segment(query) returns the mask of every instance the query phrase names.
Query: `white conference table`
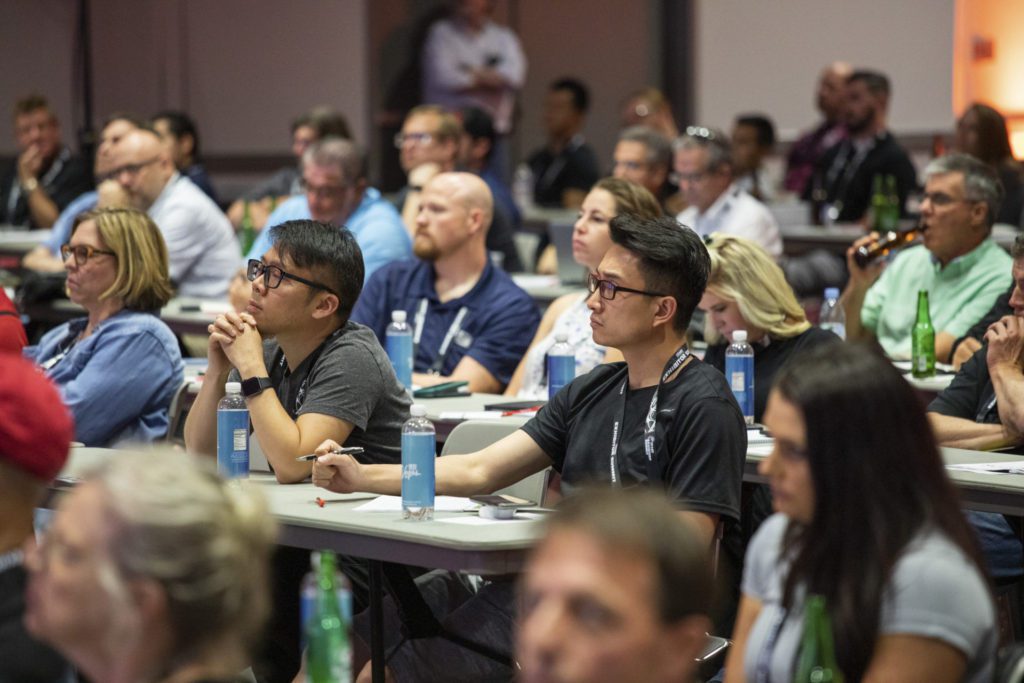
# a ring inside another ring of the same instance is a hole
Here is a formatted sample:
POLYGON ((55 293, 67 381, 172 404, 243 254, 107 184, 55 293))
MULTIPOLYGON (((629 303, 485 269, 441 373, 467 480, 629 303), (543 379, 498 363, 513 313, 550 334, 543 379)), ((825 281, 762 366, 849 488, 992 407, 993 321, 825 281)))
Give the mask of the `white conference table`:
MULTIPOLYGON (((370 604, 371 644, 374 681, 382 681, 384 659, 382 626, 383 562, 388 562, 481 574, 504 574, 520 572, 529 550, 543 535, 543 524, 536 519, 485 522, 480 524, 451 523, 443 520, 477 518, 474 512, 435 512, 434 521, 416 522, 401 519, 401 512, 360 512, 353 509, 376 496, 369 494, 335 494, 315 487, 311 484, 279 485, 270 473, 252 473, 249 482, 260 488, 267 498, 271 512, 280 525, 279 543, 306 549, 327 549, 368 560, 370 571, 370 604), (316 501, 319 496, 327 502, 321 507, 316 501)), ((59 478, 58 490, 115 453, 112 449, 72 448, 70 459, 59 478)), ((148 457, 144 451, 138 457, 148 457)))
POLYGON ((48 229, 36 230, 26 230, 19 227, 0 225, 0 268, 16 273, 21 272, 21 261, 25 254, 48 239, 52 231, 48 229))

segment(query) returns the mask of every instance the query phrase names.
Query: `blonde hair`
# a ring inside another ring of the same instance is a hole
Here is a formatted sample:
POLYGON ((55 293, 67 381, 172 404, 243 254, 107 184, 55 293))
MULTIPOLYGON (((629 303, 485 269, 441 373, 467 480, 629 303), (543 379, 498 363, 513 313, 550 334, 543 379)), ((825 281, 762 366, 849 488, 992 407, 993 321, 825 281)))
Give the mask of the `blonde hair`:
POLYGON ((134 627, 139 618, 126 599, 128 578, 150 579, 160 584, 166 595, 168 625, 174 640, 167 664, 188 662, 214 645, 236 646, 242 650, 254 648, 269 613, 269 559, 275 543, 277 527, 269 512, 265 499, 256 487, 230 483, 220 478, 212 461, 177 451, 159 449, 155 452, 124 452, 115 456, 86 478, 105 490, 106 517, 114 530, 100 581, 115 608, 116 619, 111 638, 120 638, 122 648, 139 632, 134 627))
MULTIPOLYGON (((804 311, 780 268, 761 246, 748 239, 713 232, 706 242, 711 261, 711 270, 706 289, 721 298, 736 302, 742 317, 750 325, 764 330, 771 338, 786 338, 795 336, 807 330, 810 326, 804 311)), ((709 345, 719 343, 724 338, 712 327, 709 315, 705 320, 705 339, 709 345)))
POLYGON ((114 252, 117 262, 117 271, 114 283, 99 298, 104 299, 115 296, 120 298, 127 309, 145 311, 156 311, 163 307, 174 294, 169 275, 168 254, 166 244, 159 229, 149 216, 135 209, 120 208, 90 210, 78 216, 73 224, 72 233, 83 223, 90 220, 96 223, 98 233, 108 249, 114 252))
POLYGON ((444 108, 437 105, 426 104, 416 106, 407 113, 405 121, 415 116, 435 116, 438 120, 438 126, 434 134, 439 141, 458 141, 462 131, 462 124, 456 116, 444 108))

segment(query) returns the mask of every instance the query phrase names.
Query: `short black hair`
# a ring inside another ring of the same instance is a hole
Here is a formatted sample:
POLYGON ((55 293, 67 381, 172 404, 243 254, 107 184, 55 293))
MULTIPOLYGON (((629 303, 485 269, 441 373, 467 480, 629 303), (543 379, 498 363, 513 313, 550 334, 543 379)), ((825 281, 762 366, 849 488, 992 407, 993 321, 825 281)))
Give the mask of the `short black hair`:
POLYGON ((361 292, 365 271, 362 253, 354 235, 345 227, 340 228, 312 220, 291 220, 272 227, 269 235, 281 258, 287 257, 295 266, 313 271, 317 280, 330 287, 339 298, 338 315, 343 321, 347 320, 361 292))
POLYGON ((677 303, 677 311, 673 326, 678 331, 685 331, 706 287, 711 267, 710 257, 701 237, 671 217, 663 216, 651 219, 643 219, 629 213, 621 213, 610 221, 611 241, 638 256, 647 289, 665 293, 675 298, 677 303))
POLYGON ((201 157, 200 144, 200 139, 196 124, 192 118, 182 111, 172 110, 164 110, 154 115, 150 120, 151 125, 159 120, 163 120, 167 121, 169 130, 175 138, 179 138, 185 135, 191 136, 193 140, 193 157, 197 159, 201 157))
POLYGON ((756 132, 758 145, 763 148, 770 148, 774 146, 776 141, 776 132, 773 122, 766 116, 762 114, 745 114, 736 117, 735 126, 746 126, 754 128, 756 132))
POLYGON ((555 91, 564 90, 571 93, 573 105, 578 112, 585 113, 589 110, 590 97, 588 88, 582 82, 577 79, 569 77, 564 77, 553 81, 548 90, 555 91))
POLYGON ((353 139, 346 117, 340 112, 328 106, 317 106, 295 118, 290 125, 290 131, 293 135, 299 127, 310 127, 314 130, 318 139, 329 137, 338 137, 349 140, 353 139))
POLYGON ((497 135, 492 116, 484 110, 475 106, 468 106, 463 108, 459 112, 459 116, 461 120, 463 129, 473 140, 486 139, 491 143, 492 151, 497 135))
POLYGON ((889 78, 885 74, 873 70, 861 69, 853 72, 847 79, 847 84, 862 80, 870 92, 875 95, 883 95, 887 97, 891 94, 891 87, 889 78))

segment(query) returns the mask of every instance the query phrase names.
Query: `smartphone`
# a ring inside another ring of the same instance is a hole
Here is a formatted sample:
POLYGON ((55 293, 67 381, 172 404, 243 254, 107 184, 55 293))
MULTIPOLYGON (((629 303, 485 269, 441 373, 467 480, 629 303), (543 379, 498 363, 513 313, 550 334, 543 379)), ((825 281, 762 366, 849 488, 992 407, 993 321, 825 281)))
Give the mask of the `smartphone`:
POLYGON ((518 508, 536 506, 535 502, 509 495, 479 495, 470 497, 471 501, 482 505, 503 508, 518 508))

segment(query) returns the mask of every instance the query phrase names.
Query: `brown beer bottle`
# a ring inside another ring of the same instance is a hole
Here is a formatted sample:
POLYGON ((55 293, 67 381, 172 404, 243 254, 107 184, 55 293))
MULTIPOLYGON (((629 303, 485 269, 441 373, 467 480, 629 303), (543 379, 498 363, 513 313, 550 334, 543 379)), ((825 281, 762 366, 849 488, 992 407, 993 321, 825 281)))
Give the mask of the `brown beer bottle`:
POLYGON ((862 268, 894 251, 901 249, 916 240, 922 232, 920 227, 915 227, 903 232, 893 230, 887 231, 879 241, 869 245, 862 245, 854 252, 854 259, 858 266, 862 268))

